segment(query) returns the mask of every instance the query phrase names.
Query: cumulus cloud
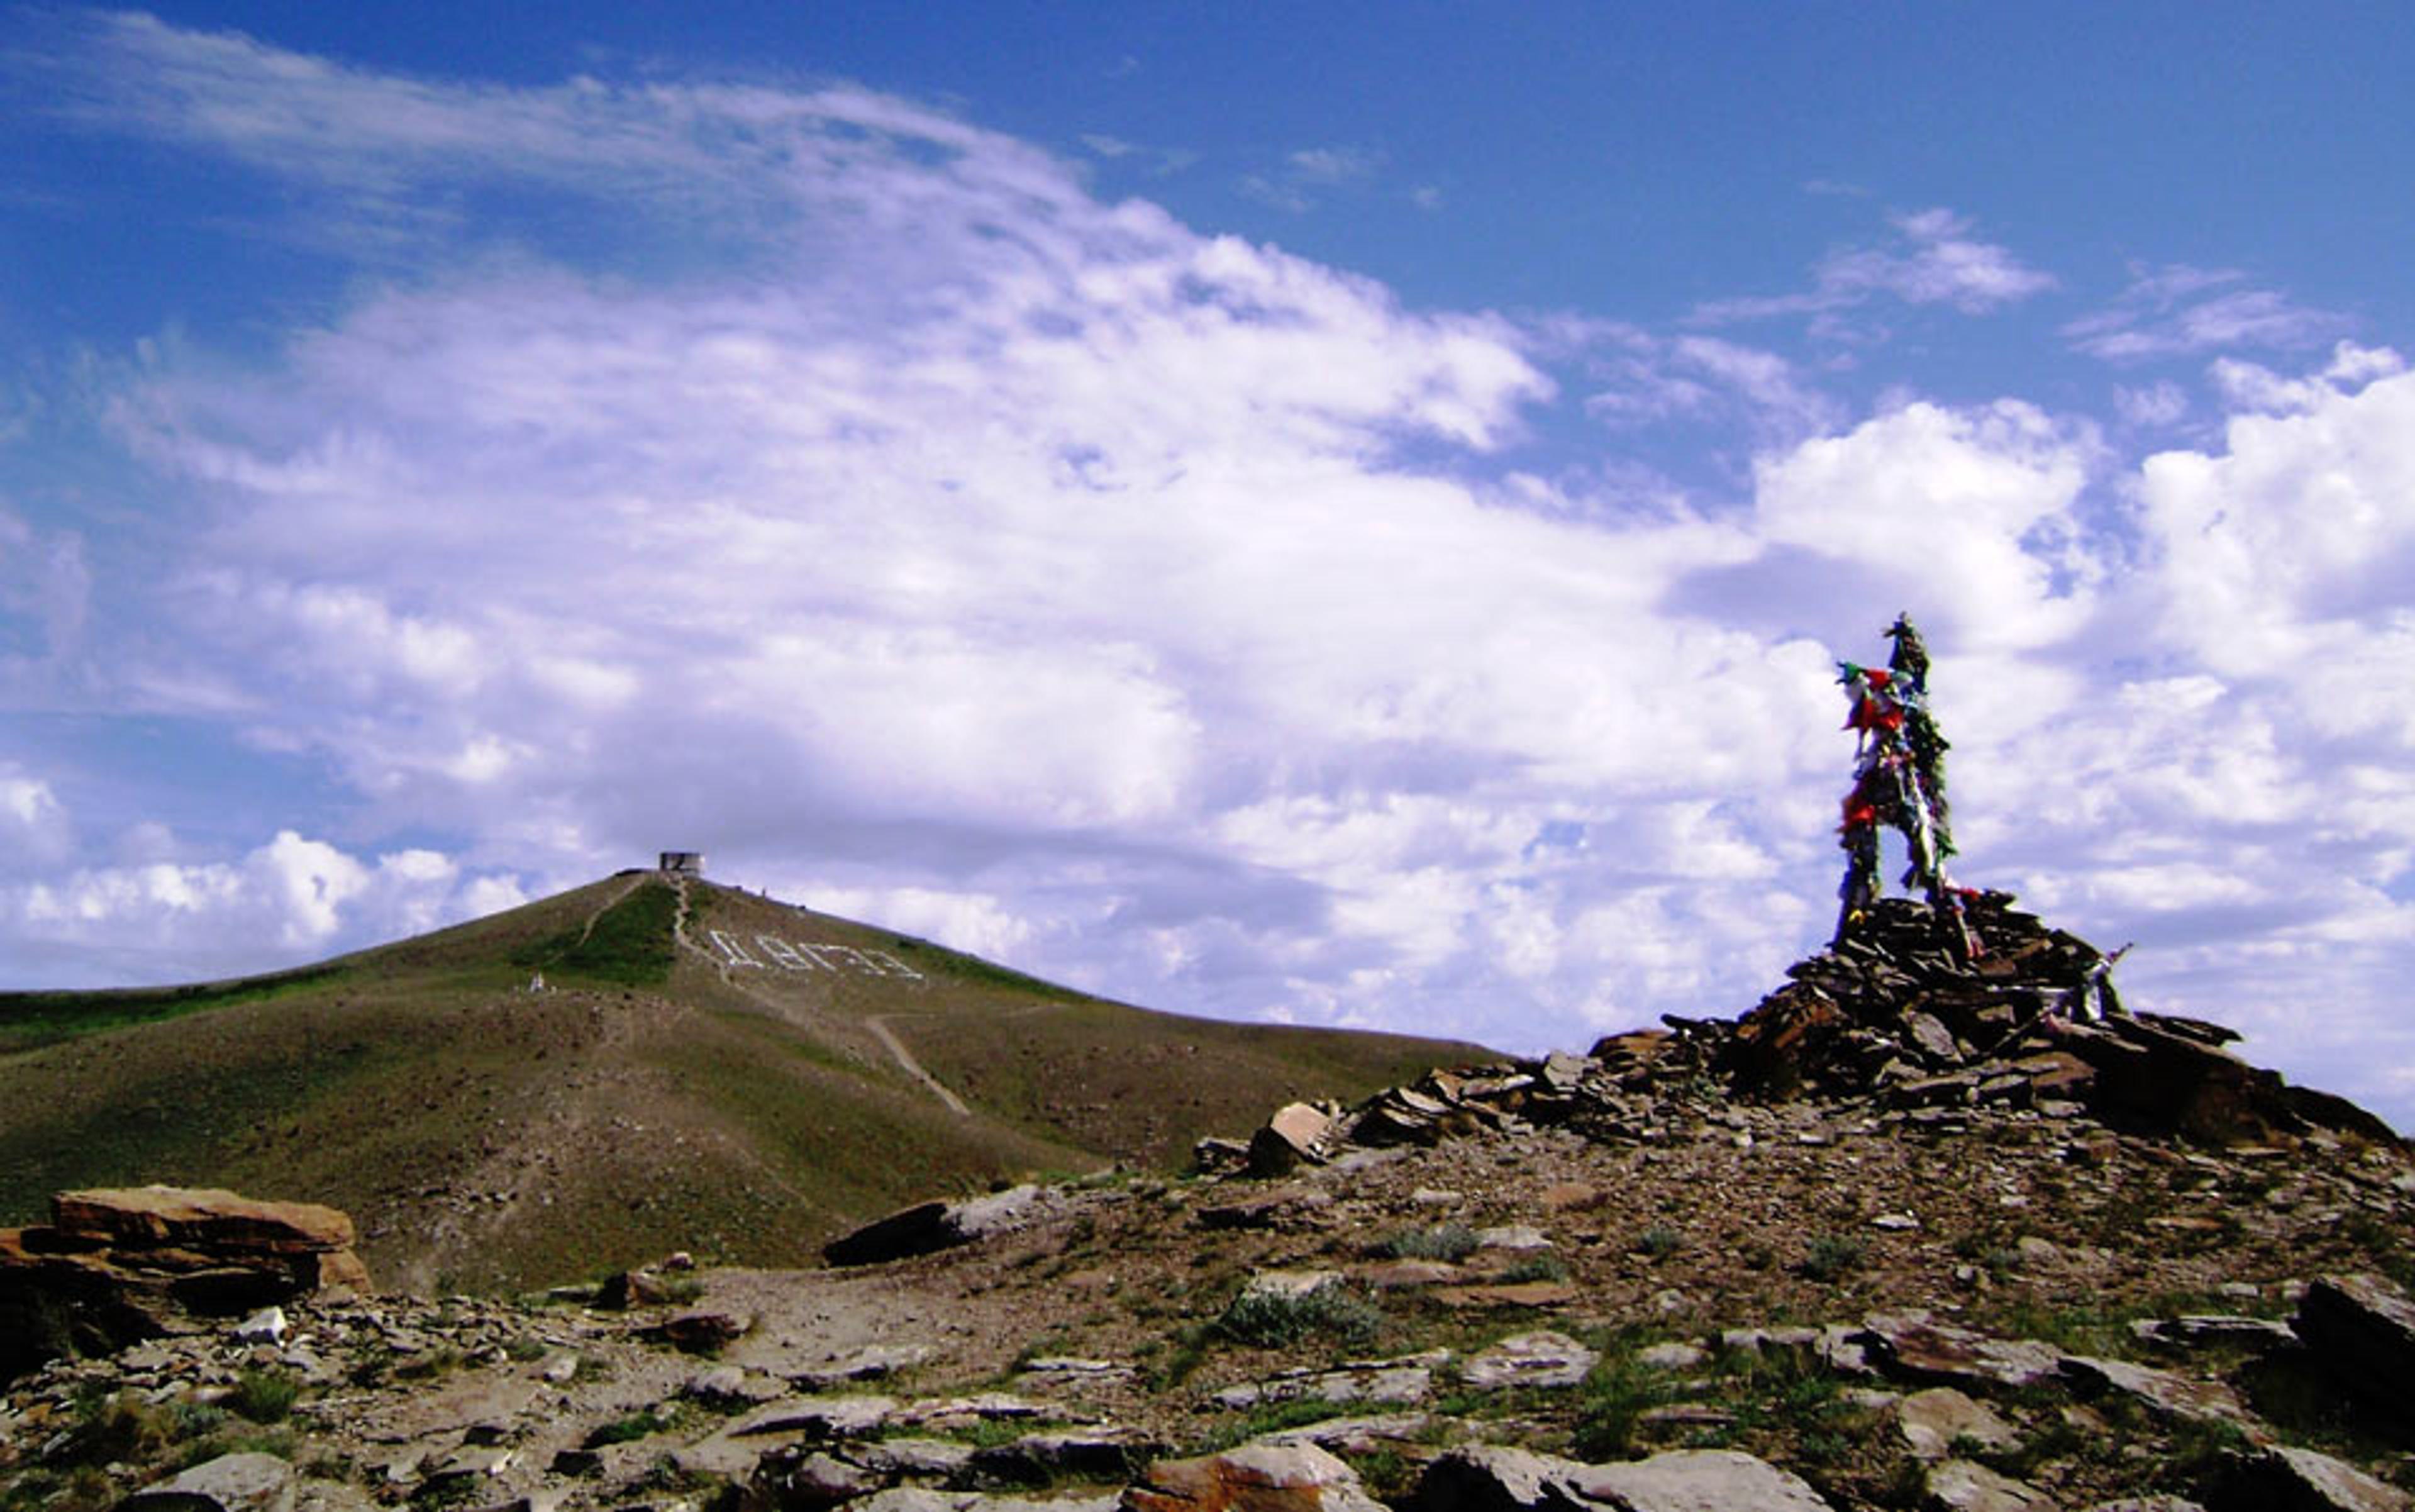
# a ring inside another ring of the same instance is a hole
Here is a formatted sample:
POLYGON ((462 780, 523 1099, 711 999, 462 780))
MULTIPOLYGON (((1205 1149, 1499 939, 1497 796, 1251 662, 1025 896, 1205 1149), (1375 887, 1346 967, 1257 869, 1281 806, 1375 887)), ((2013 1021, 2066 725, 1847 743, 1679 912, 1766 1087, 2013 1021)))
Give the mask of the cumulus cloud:
MULTIPOLYGON (((223 977, 318 959, 349 943, 399 937, 528 901, 516 879, 490 872, 470 878, 457 862, 430 850, 410 848, 366 859, 286 830, 235 861, 157 861, 78 867, 0 884, 0 947, 18 959, 49 965, 48 977, 60 985, 106 986, 223 977)), ((10 786, 0 782, 0 824, 6 824, 10 786)))

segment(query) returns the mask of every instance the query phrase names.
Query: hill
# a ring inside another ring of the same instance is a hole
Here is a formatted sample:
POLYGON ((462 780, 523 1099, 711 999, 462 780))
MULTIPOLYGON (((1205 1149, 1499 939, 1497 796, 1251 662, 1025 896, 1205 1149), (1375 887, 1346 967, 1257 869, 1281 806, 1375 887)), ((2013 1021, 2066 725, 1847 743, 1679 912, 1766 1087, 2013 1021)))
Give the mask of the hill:
MULTIPOLYGON (((0 1396, 0 1507, 98 1508, 194 1465, 155 1505, 292 1505, 322 1512, 410 1506, 1057 1512, 2410 1512, 2415 1486, 2415 1161, 2399 1137, 2348 1103, 2293 1088, 2222 1051, 2215 1026, 2122 1010, 2093 949, 1983 895, 1963 918, 1984 952, 1956 958, 1921 905, 1883 906, 1748 1013, 1612 1036, 1588 1054, 1436 1071, 1342 1106, 1282 1108, 1222 1172, 1118 1172, 1022 1187, 892 1217, 833 1245, 828 1269, 661 1266, 520 1302, 352 1295, 343 1285, 248 1320, 168 1321, 166 1336, 26 1374, 0 1396)), ((156 1191, 63 1198, 52 1229, 0 1238, 35 1265, 112 1235, 116 1265, 142 1268, 143 1217, 188 1202, 156 1191)), ((232 1246, 338 1246, 341 1215, 233 1205, 232 1246)))
POLYGON ((1310 1094, 1355 1096, 1432 1065, 1485 1054, 1459 1042, 1198 1020, 1099 1000, 932 944, 694 878, 633 871, 485 919, 287 973, 167 990, 0 995, 0 1223, 35 1222, 53 1190, 158 1182, 236 1187, 331 1205, 355 1216, 363 1256, 382 1283, 424 1291, 536 1286, 592 1275, 677 1247, 734 1264, 798 1265, 829 1238, 914 1196, 977 1190, 1028 1173, 1171 1164, 1202 1134, 1250 1127, 1270 1104, 1310 1094))

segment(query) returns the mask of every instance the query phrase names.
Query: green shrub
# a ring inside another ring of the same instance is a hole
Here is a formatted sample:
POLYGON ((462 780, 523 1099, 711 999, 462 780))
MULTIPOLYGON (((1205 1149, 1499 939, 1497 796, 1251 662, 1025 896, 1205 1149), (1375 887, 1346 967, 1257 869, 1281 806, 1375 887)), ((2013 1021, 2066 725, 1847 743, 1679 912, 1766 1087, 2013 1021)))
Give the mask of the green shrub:
POLYGON ((1684 1237, 1676 1229, 1664 1224, 1657 1224, 1646 1229, 1639 1235, 1636 1246, 1638 1251, 1651 1258, 1659 1259, 1674 1254, 1684 1248, 1684 1237))
POLYGON ((245 1368, 240 1371, 229 1404, 234 1412, 253 1422, 265 1425, 284 1421, 298 1398, 301 1384, 292 1376, 279 1370, 245 1368))
POLYGON ((1538 1254, 1519 1260, 1505 1270, 1499 1279, 1504 1283, 1511 1284, 1538 1281, 1564 1281, 1568 1280, 1570 1273, 1566 1264, 1554 1254, 1538 1254))
POLYGON ((646 1409, 600 1425, 586 1435, 582 1446, 592 1449, 617 1444, 635 1442, 673 1427, 671 1418, 652 1409, 646 1409))
POLYGON ((1809 1241, 1801 1268, 1802 1273, 1810 1280, 1825 1283, 1833 1281, 1858 1266, 1864 1257, 1865 1248, 1861 1240, 1851 1236, 1825 1235, 1816 1236, 1809 1241))
POLYGON ((1646 1366, 1628 1353, 1606 1357, 1595 1366, 1581 1385, 1571 1447, 1579 1458, 1594 1462, 1628 1459, 1634 1446, 1637 1427, 1644 1411, 1669 1400, 1670 1384, 1662 1373, 1646 1366))
POLYGON ((1233 1341, 1261 1347, 1282 1347, 1313 1336, 1324 1336, 1346 1347, 1361 1347, 1373 1341, 1380 1330, 1384 1315, 1372 1303, 1334 1281, 1304 1293, 1244 1292, 1225 1310, 1215 1325, 1216 1333, 1233 1341))
POLYGON ((1406 1230, 1392 1235, 1377 1246, 1377 1253, 1395 1259, 1423 1259, 1455 1263, 1464 1259, 1480 1246, 1475 1232, 1463 1223, 1450 1222, 1427 1227, 1406 1230))

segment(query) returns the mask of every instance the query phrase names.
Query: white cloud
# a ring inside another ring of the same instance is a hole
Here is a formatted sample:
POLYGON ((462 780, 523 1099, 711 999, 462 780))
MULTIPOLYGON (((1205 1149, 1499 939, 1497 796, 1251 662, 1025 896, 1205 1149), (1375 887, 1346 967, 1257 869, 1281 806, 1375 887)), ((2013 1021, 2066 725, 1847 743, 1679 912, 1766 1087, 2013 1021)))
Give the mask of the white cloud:
POLYGON ((1822 264, 1818 279, 1821 290, 1847 296, 1866 290, 1887 292, 1910 304, 1947 304, 1965 313, 1983 313, 2055 287, 2053 277, 2025 265, 2006 247, 1970 237, 1971 221, 1943 208, 1894 217, 1894 224, 1908 245, 1904 249, 1867 248, 1838 252, 1822 264))
POLYGON ((2137 428, 2158 428, 2175 425, 2188 415, 2189 402, 2186 393, 2177 384, 2165 380, 2143 389, 2117 387, 2113 395, 2116 412, 2124 424, 2137 428))
POLYGON ((1912 306, 1942 305, 1965 314, 1985 314, 2056 287, 2054 277, 2026 264, 2009 248, 1972 237, 1972 221, 1947 209, 1938 208, 1890 217, 1898 239, 1887 245, 1839 248, 1815 268, 1813 288, 1800 293, 1720 299, 1704 303, 1693 313, 1697 322, 1717 324, 1795 315, 1815 316, 1815 335, 1865 337, 1845 317, 1881 294, 1912 306))
POLYGON ((94 986, 208 979, 308 962, 352 945, 416 934, 526 900, 515 879, 491 873, 467 879, 458 862, 431 851, 412 848, 367 860, 286 830, 237 861, 223 862, 153 861, 71 868, 0 884, 0 950, 21 960, 56 960, 54 978, 64 984, 94 986))
POLYGON ((1587 412, 1615 426, 1640 426, 1678 418, 1707 421, 1744 418, 1762 442, 1790 442, 1832 426, 1842 418, 1842 408, 1808 380, 1797 365, 1778 353, 1697 334, 1667 339, 1618 326, 1593 332, 1563 323, 1544 326, 1548 340, 1589 352, 1591 375, 1607 384, 1585 398, 1587 412))
POLYGON ((1761 464, 1756 487, 1756 532, 1766 542, 1854 563, 1867 577, 1888 585, 1939 639, 1967 655, 2044 645, 2069 634, 2086 616, 2092 565, 2072 539, 2072 510, 2096 457, 2096 442, 2086 428, 2063 425, 2026 403, 2005 400, 1983 409, 1958 412, 1921 402, 1872 420, 1845 435, 1814 439, 1761 464))
POLYGON ((65 860, 73 848, 73 832, 68 815, 49 782, 0 763, 0 842, 22 868, 26 863, 50 864, 65 860))
POLYGON ((1294 150, 1285 155, 1279 168, 1245 176, 1240 185, 1243 194, 1296 215, 1314 208, 1328 191, 1372 180, 1384 167, 1385 156, 1372 150, 1352 145, 1330 145, 1294 150))
POLYGON ((2133 282, 2111 307, 2066 323, 2062 331, 2077 350, 2107 361, 2120 363, 2239 349, 2303 350, 2338 337, 2349 323, 2337 314, 2298 305, 2277 291, 2236 287, 2245 277, 2236 270, 2205 270, 2177 265, 2154 270, 2134 269, 2133 282))

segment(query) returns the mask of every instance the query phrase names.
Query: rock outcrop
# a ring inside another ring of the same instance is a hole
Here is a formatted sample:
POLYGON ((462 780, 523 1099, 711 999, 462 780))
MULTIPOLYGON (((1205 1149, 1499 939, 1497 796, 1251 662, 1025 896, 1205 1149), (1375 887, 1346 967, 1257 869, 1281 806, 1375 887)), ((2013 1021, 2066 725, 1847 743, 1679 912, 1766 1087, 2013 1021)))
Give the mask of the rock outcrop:
POLYGON ((0 1380, 11 1377, 64 1354, 109 1352, 164 1331, 178 1314, 226 1317, 334 1289, 367 1290, 370 1277, 354 1252, 352 1220, 336 1209, 311 1204, 261 1201, 220 1190, 154 1187, 68 1191, 52 1197, 51 1224, 0 1231, 0 1380))
POLYGON ((1052 1195, 1036 1185, 1025 1184, 975 1198, 951 1202, 935 1201, 913 1205, 840 1236, 824 1247, 823 1256, 830 1265, 849 1266, 877 1264, 939 1251, 1030 1226, 1056 1209, 1052 1195))

